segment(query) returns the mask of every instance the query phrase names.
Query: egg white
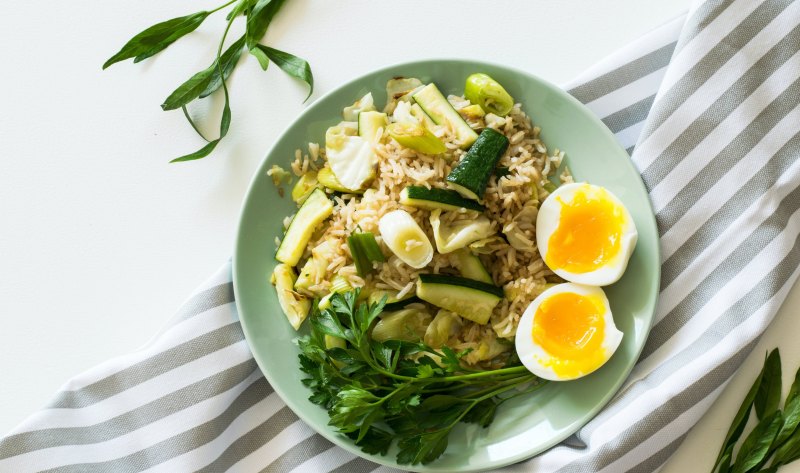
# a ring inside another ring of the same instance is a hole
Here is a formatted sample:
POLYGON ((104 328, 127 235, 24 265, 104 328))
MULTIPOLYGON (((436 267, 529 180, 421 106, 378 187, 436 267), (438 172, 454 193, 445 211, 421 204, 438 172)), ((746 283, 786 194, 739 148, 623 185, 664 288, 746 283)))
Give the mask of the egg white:
MULTIPOLYGON (((612 284, 621 278, 633 252, 638 238, 638 234, 632 217, 622 202, 609 190, 605 188, 609 200, 623 209, 623 227, 620 242, 619 253, 608 262, 594 270, 582 273, 574 273, 561 268, 549 267, 553 272, 564 279, 571 282, 589 285, 604 286, 612 284)), ((547 197, 540 207, 536 223, 536 236, 538 249, 543 259, 547 261, 549 239, 558 228, 562 209, 561 201, 569 203, 573 200, 577 191, 586 186, 597 188, 601 187, 583 183, 570 183, 559 187, 547 197)))
POLYGON ((569 283, 564 283, 552 287, 546 290, 535 299, 527 308, 520 319, 515 338, 516 351, 523 365, 534 374, 544 379, 556 381, 565 381, 579 378, 589 374, 605 364, 611 357, 619 346, 624 334, 616 328, 607 297, 600 287, 569 283), (534 317, 540 305, 549 298, 557 294, 565 292, 594 297, 602 301, 605 309, 603 316, 604 323, 603 338, 600 349, 603 350, 603 360, 600 365, 589 371, 580 373, 575 376, 560 376, 553 370, 552 361, 560 359, 549 353, 541 346, 535 343, 532 334, 534 317))

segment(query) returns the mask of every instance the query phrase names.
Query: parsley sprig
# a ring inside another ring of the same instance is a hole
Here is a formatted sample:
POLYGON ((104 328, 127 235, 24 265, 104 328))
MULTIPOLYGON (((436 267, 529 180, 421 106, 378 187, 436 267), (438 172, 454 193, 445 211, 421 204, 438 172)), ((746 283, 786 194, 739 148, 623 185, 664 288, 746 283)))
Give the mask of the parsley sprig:
POLYGON ((226 82, 236 66, 244 49, 256 58, 263 70, 272 62, 286 73, 307 83, 309 87, 308 99, 313 91, 313 77, 309 64, 303 59, 286 52, 265 45, 259 44, 275 16, 286 0, 232 0, 210 11, 203 11, 165 21, 149 27, 133 37, 114 55, 104 63, 103 69, 123 60, 132 59, 136 63, 151 57, 165 49, 179 39, 197 29, 209 15, 233 5, 226 18, 227 23, 218 46, 214 60, 209 67, 193 75, 170 94, 161 106, 164 111, 181 109, 191 126, 207 143, 197 151, 174 159, 170 162, 192 161, 208 156, 228 132, 231 120, 229 93, 226 82), (219 138, 208 140, 201 132, 190 116, 187 107, 192 102, 208 96, 222 88, 225 100, 219 130, 219 138), (245 33, 223 52, 224 45, 233 22, 241 16, 246 18, 245 33))
POLYGON ((297 340, 302 352, 299 356, 301 369, 308 377, 302 381, 312 392, 309 400, 327 409, 330 419, 329 424, 351 438, 365 453, 385 455, 396 438, 399 449, 396 460, 401 464, 426 464, 441 456, 447 447, 449 434, 459 422, 473 423, 486 427, 491 424, 500 405, 512 398, 532 392, 546 384, 517 362, 509 362, 504 368, 484 371, 467 368, 460 362, 466 351, 458 353, 447 347, 435 349, 422 343, 397 340, 377 341, 370 338, 371 327, 384 308, 385 300, 375 304, 359 303, 359 289, 345 293, 333 295, 329 309, 322 311, 315 309, 310 316, 311 333, 297 340), (326 343, 326 336, 344 340, 344 347, 334 344, 326 343))

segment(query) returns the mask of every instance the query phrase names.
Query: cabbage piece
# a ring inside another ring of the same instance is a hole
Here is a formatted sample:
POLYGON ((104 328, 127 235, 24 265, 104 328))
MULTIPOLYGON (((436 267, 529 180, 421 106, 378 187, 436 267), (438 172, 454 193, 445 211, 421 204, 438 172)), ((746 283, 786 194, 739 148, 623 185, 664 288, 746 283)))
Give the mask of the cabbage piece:
POLYGON ((424 85, 418 78, 407 78, 399 77, 388 80, 386 88, 387 96, 387 103, 384 112, 391 114, 399 103, 410 101, 411 95, 424 85))
POLYGON ((469 364, 475 364, 484 361, 489 361, 500 355, 509 351, 513 348, 513 345, 507 342, 494 338, 489 338, 491 339, 479 342, 478 346, 464 356, 463 360, 469 364))
POLYGON ((441 210, 438 209, 431 212, 430 219, 437 248, 439 253, 446 254, 467 246, 476 241, 487 238, 495 234, 495 230, 490 220, 485 215, 480 215, 473 219, 465 219, 446 224, 441 222, 441 210))
POLYGON ((326 132, 326 156, 330 168, 338 181, 344 188, 355 191, 364 188, 375 176, 375 170, 377 163, 377 157, 374 153, 371 144, 361 137, 352 135, 352 128, 340 125, 329 128, 326 132))
POLYGON ((504 243, 503 238, 497 235, 493 235, 493 236, 475 241, 468 245, 470 249, 473 253, 480 254, 492 254, 496 249, 491 247, 495 245, 504 243))
POLYGON ((462 318, 455 313, 440 309, 434 318, 427 328, 423 340, 426 344, 434 348, 439 348, 447 343, 449 339, 460 331, 462 326, 462 318))
POLYGON ((504 226, 503 232, 506 236, 509 243, 512 247, 520 251, 534 252, 535 248, 535 230, 534 226, 538 215, 538 209, 535 202, 528 202, 514 217, 511 223, 504 226), (530 235, 526 235, 525 230, 530 231, 530 235))
POLYGON ((394 340, 419 341, 425 336, 427 327, 431 322, 431 315, 424 310, 417 308, 407 308, 399 311, 386 313, 380 316, 380 320, 373 329, 371 336, 375 340, 381 342, 392 339, 394 340))
POLYGON ((365 95, 354 103, 354 104, 343 109, 343 117, 345 121, 357 122, 358 113, 366 111, 375 111, 374 101, 371 92, 365 95))

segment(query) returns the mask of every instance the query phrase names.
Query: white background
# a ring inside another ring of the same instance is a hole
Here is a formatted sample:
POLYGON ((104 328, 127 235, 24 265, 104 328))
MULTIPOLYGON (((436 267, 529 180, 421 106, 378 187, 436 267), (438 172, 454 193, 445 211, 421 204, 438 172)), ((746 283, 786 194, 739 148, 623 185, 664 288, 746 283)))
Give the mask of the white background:
MULTIPOLYGON (((187 1, 86 0, 63 2, 17 2, 4 8, 0 19, 3 98, 0 109, 0 436, 42 405, 65 380, 87 368, 144 344, 192 290, 230 256, 241 200, 255 168, 274 138, 302 111, 306 89, 273 66, 263 73, 252 56, 243 59, 230 82, 233 116, 231 132, 210 158, 194 163, 168 164, 168 160, 202 146, 179 112, 162 112, 158 105, 182 81, 209 64, 225 22, 219 14, 209 18, 199 30, 156 57, 141 64, 122 63, 101 72, 101 64, 136 32, 158 21, 215 6, 205 0, 187 1)), ((272 25, 264 42, 307 58, 316 76, 315 98, 352 78, 389 63, 431 57, 456 57, 488 60, 516 66, 558 83, 566 82, 596 61, 684 11, 690 0, 450 1, 289 0, 272 25)), ((787 383, 800 363, 800 350, 793 335, 800 333, 800 290, 795 289, 770 330, 715 406, 691 434, 666 469, 668 473, 707 471, 739 402, 757 372, 766 348, 781 345, 787 383)), ((192 108, 196 116, 217 119, 219 96, 192 108)), ((207 121, 210 136, 218 125, 207 121)))

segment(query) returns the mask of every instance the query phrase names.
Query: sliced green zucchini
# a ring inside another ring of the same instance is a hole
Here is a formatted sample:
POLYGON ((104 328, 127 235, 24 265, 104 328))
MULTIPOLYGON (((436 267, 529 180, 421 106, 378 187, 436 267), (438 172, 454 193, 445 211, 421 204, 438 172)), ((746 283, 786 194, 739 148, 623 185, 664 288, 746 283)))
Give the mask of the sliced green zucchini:
POLYGON ((423 186, 409 186, 401 191, 400 198, 400 203, 404 205, 430 210, 440 209, 445 210, 458 210, 462 208, 479 211, 485 210, 484 206, 472 200, 464 198, 457 192, 452 190, 435 188, 429 189, 423 186))
POLYGON ((378 303, 386 295, 386 303, 384 307, 384 311, 394 311, 402 309, 408 305, 414 303, 421 302, 421 300, 413 293, 406 294, 403 298, 397 298, 398 291, 384 290, 376 290, 371 292, 368 298, 368 303, 373 304, 378 303))
POLYGON ((449 174, 446 178, 447 185, 467 198, 479 200, 483 197, 488 181, 495 169, 497 163, 509 145, 508 137, 490 128, 486 128, 482 132, 475 143, 461 159, 459 163, 449 174))
POLYGON ((452 276, 425 274, 420 274, 417 283, 417 296, 421 299, 462 316, 479 324, 486 324, 490 317, 495 306, 499 303, 503 296, 502 288, 475 280, 452 276))
POLYGON ((415 118, 426 128, 431 131, 434 131, 436 125, 430 117, 423 110, 418 103, 415 103, 410 106, 410 114, 415 118))
POLYGON ((462 276, 466 278, 491 284, 494 284, 492 277, 482 263, 479 257, 467 249, 463 249, 456 252, 455 255, 457 259, 458 268, 462 276))
POLYGON ((272 279, 275 286, 280 307, 294 329, 298 330, 300 326, 307 316, 311 307, 311 300, 294 291, 294 285, 297 278, 293 268, 286 264, 278 264, 273 271, 272 279))
POLYGON ((294 289, 302 294, 312 296, 315 294, 309 288, 315 284, 317 276, 320 272, 321 269, 318 261, 312 257, 307 260, 300 270, 298 277, 294 285, 294 289))
POLYGON ((415 93, 413 97, 416 103, 418 103, 424 112, 438 125, 443 125, 453 130, 463 149, 467 149, 475 142, 478 137, 477 133, 473 130, 447 100, 443 94, 438 89, 435 84, 431 83, 415 93))
POLYGON ((358 135, 371 143, 377 143, 379 140, 378 131, 383 128, 384 130, 388 124, 388 119, 385 113, 374 111, 365 111, 358 114, 358 135))
POLYGON ((327 218, 332 214, 333 205, 325 193, 319 189, 315 189, 304 202, 291 222, 276 253, 276 259, 291 266, 297 265, 315 229, 327 218))

